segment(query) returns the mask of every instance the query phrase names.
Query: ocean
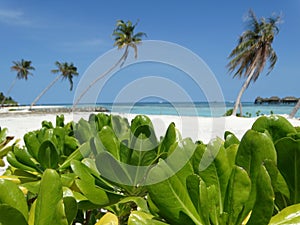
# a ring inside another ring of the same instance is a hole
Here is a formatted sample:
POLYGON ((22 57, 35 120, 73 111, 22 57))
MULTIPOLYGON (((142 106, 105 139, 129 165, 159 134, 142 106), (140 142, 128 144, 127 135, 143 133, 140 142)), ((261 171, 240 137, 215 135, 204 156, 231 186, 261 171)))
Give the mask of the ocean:
MULTIPOLYGON (((140 114, 159 115, 166 115, 189 116, 218 117, 223 116, 226 112, 228 110, 233 108, 234 103, 230 102, 226 102, 225 104, 221 103, 196 102, 192 103, 178 103, 156 102, 139 102, 134 104, 126 103, 107 103, 97 104, 97 106, 102 106, 106 108, 111 112, 124 113, 140 114)), ((254 117, 261 115, 280 114, 289 114, 292 110, 295 104, 255 104, 251 102, 242 102, 242 108, 243 116, 254 117)), ((295 117, 300 118, 300 111, 298 111, 295 117)))

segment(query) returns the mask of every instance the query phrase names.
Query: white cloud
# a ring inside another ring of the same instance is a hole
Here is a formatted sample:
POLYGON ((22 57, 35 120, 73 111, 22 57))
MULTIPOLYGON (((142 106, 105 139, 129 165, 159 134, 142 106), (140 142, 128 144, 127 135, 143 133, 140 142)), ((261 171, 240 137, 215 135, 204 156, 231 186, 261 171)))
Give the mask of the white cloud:
POLYGON ((0 22, 3 23, 11 25, 17 25, 26 26, 31 24, 29 20, 26 19, 23 12, 19 10, 4 9, 0 9, 0 22))

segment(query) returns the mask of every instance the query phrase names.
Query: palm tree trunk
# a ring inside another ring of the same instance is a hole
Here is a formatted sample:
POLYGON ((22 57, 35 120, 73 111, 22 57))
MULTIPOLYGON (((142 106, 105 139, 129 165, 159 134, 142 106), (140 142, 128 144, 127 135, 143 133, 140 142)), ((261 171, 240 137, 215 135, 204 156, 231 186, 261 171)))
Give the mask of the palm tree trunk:
MULTIPOLYGON (((255 70, 253 69, 250 74, 247 78, 242 87, 238 95, 232 112, 232 116, 236 116, 237 111, 239 107, 239 105, 242 109, 241 102, 241 98, 243 94, 249 85, 252 78, 255 70)), ((242 113, 241 111, 240 113, 242 113)))
POLYGON ((98 81, 107 75, 111 72, 121 63, 122 63, 121 66, 122 66, 126 59, 128 54, 128 47, 130 46, 126 46, 125 50, 121 58, 110 68, 98 77, 91 83, 89 85, 80 95, 77 99, 73 105, 73 111, 74 111, 76 107, 84 95, 88 92, 91 87, 95 85, 98 81))
POLYGON ((61 76, 60 75, 58 76, 44 89, 34 100, 31 104, 30 109, 33 107, 44 94, 57 82, 61 76))
POLYGON ((5 101, 7 97, 7 95, 8 97, 12 89, 15 85, 17 80, 17 76, 11 84, 7 92, 6 96, 4 96, 4 98, 1 103, 1 107, 3 107, 5 101))
POLYGON ((295 113, 296 114, 300 107, 300 98, 297 103, 293 109, 289 116, 289 118, 294 118, 295 117, 295 113))

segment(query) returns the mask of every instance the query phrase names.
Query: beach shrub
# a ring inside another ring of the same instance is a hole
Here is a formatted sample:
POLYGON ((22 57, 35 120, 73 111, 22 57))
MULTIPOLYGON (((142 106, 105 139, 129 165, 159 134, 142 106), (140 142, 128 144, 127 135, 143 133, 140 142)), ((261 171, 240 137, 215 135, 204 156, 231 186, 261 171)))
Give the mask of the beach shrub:
MULTIPOLYGON (((5 163, 3 159, 8 153, 12 148, 12 146, 8 146, 8 144, 15 138, 7 135, 8 129, 6 128, 1 129, 1 126, 0 128, 0 167, 4 167, 5 165, 5 163)), ((17 142, 13 143, 16 144, 16 143, 17 142)))
POLYGON ((4 175, 0 177, 0 221, 3 225, 18 224, 98 224, 127 224, 131 225, 144 224, 189 224, 193 225, 228 224, 238 225, 243 224, 300 224, 300 182, 298 174, 300 170, 300 133, 285 118, 278 116, 260 117, 240 140, 230 131, 225 131, 224 140, 217 138, 205 144, 199 140, 195 142, 188 138, 182 138, 174 123, 170 124, 164 136, 156 137, 151 119, 142 115, 136 116, 130 123, 125 118, 100 113, 91 115, 88 120, 81 119, 76 123, 72 122, 65 124, 63 116, 58 116, 54 127, 50 122, 43 121, 41 130, 29 132, 24 137, 25 147, 14 146, 8 154, 10 166, 4 175), (14 220, 7 219, 13 214, 15 215, 14 220), (9 189, 12 194, 6 195, 9 189))

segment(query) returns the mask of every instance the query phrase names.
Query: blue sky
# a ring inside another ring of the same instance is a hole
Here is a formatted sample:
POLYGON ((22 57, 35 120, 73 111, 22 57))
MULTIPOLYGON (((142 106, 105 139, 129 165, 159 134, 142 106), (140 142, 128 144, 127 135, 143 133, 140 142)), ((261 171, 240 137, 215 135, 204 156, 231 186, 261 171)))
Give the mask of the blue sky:
MULTIPOLYGON (((282 97, 293 95, 300 97, 299 89, 300 77, 300 16, 300 0, 287 1, 261 0, 206 1, 194 0, 187 1, 169 0, 160 1, 156 0, 148 1, 101 1, 97 0, 77 1, 58 0, 46 1, 30 0, 26 1, 16 0, 0 0, 0 91, 5 93, 17 74, 10 70, 13 61, 17 61, 22 59, 31 60, 33 65, 36 69, 33 76, 26 81, 19 80, 10 94, 15 100, 22 104, 30 104, 34 99, 56 76, 49 71, 55 68, 54 61, 67 62, 73 62, 78 68, 80 76, 74 79, 74 91, 70 92, 67 81, 58 81, 40 100, 38 104, 72 103, 76 86, 87 69, 97 58, 113 48, 112 32, 118 19, 135 21, 140 20, 136 30, 147 33, 145 40, 159 40, 171 42, 182 46, 197 54, 209 67, 215 76, 222 90, 225 100, 234 101, 244 80, 233 79, 227 70, 228 56, 237 43, 238 36, 245 30, 245 20, 248 10, 252 8, 258 17, 268 17, 275 13, 282 15, 283 21, 280 25, 280 32, 274 41, 273 47, 278 54, 278 61, 273 71, 267 76, 263 73, 255 84, 251 84, 243 96, 243 101, 253 101, 257 96, 268 97, 275 95, 282 97)), ((115 79, 105 89, 105 93, 97 100, 101 102, 113 102, 116 97, 116 93, 132 80, 130 69, 125 68, 122 83, 115 79)), ((205 95, 193 91, 194 86, 189 83, 189 79, 179 78, 175 72, 167 78, 177 81, 194 101, 206 101, 205 95)), ((135 79, 142 78, 145 74, 135 72, 135 79)))

